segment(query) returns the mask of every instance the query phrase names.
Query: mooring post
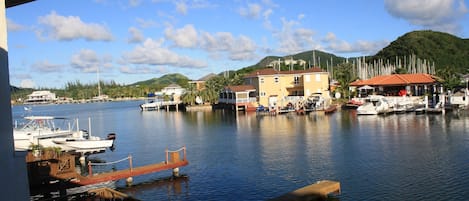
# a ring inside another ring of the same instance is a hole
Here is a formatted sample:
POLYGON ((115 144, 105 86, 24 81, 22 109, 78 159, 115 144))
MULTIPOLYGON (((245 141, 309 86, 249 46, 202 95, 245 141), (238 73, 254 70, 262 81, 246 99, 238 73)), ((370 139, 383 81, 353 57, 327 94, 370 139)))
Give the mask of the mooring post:
POLYGON ((186 148, 184 145, 183 150, 183 160, 186 161, 186 148))
POLYGON ((132 157, 129 153, 128 159, 129 157, 129 163, 131 173, 133 169, 132 164, 132 157))
POLYGON ((88 173, 89 171, 88 176, 92 176, 92 170, 91 161, 88 161, 88 173))
POLYGON ((165 151, 166 157, 165 163, 168 164, 168 150, 166 147, 165 151))

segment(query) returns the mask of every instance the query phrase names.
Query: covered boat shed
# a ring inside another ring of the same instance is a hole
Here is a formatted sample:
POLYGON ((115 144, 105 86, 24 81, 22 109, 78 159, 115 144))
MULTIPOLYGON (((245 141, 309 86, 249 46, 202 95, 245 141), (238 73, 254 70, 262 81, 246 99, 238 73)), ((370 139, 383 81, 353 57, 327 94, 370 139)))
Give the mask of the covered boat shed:
POLYGON ((412 96, 421 96, 427 94, 441 93, 441 79, 435 76, 428 74, 420 73, 418 74, 398 74, 384 75, 378 76, 365 80, 358 80, 351 83, 350 82, 350 86, 355 89, 361 89, 365 88, 368 93, 371 91, 376 94, 388 96, 401 96, 405 95, 412 96))

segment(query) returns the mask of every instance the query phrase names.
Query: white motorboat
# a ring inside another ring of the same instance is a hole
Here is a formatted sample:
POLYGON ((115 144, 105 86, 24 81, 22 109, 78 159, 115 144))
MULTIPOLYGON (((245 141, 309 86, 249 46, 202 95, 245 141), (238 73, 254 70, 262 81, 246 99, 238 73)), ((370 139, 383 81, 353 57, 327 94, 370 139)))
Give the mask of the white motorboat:
POLYGON ((72 151, 84 153, 100 152, 105 151, 106 148, 112 148, 115 137, 115 134, 109 134, 107 139, 102 139, 96 136, 92 136, 85 130, 73 130, 73 127, 67 119, 48 116, 30 116, 25 118, 28 122, 20 128, 15 127, 14 134, 15 150, 22 151, 30 150, 35 145, 39 145, 43 147, 58 147, 63 151, 72 151), (63 120, 69 126, 65 128, 58 127, 56 121, 58 120, 63 120))
POLYGON ((386 113, 392 110, 389 104, 384 97, 385 96, 374 95, 370 95, 370 96, 366 98, 364 103, 360 106, 357 109, 357 114, 360 115, 374 115, 386 113))

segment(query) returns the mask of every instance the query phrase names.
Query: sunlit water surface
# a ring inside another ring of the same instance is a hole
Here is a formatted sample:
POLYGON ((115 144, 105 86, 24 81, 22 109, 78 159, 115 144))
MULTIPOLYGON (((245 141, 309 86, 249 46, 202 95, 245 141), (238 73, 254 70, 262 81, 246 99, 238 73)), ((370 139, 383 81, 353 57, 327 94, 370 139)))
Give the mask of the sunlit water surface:
MULTIPOLYGON (((358 116, 352 111, 343 111, 328 115, 318 112, 303 116, 291 115, 266 116, 218 111, 212 112, 173 112, 157 111, 141 112, 138 106, 140 101, 32 106, 32 111, 25 111, 22 106, 13 106, 13 120, 19 120, 26 115, 48 115, 80 119, 80 127, 88 129, 88 118, 91 118, 91 134, 103 137, 112 132, 117 133, 116 150, 90 156, 95 159, 114 161, 132 155, 134 166, 165 161, 165 148, 175 150, 186 145, 189 165, 180 169, 180 173, 188 177, 171 181, 163 179, 171 175, 171 171, 167 171, 135 177, 133 187, 126 187, 123 180, 116 183, 120 190, 142 200, 266 200, 324 179, 340 181, 343 190, 338 200, 469 200, 469 118, 467 113, 439 115, 420 115, 408 114, 383 116, 358 116)), ((119 163, 108 168, 123 169, 128 167, 128 163, 119 163)))

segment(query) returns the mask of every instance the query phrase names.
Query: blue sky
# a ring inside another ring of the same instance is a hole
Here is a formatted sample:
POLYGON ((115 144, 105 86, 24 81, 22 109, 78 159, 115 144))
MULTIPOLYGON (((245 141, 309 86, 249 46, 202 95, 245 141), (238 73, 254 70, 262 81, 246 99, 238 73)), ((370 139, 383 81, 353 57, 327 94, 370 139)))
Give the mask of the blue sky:
POLYGON ((345 57, 367 55, 372 55, 403 34, 416 30, 433 30, 447 32, 462 38, 469 38, 469 13, 467 0, 349 0, 345 1, 333 0, 287 0, 281 1, 265 0, 109 0, 37 0, 30 3, 7 9, 8 44, 9 56, 10 82, 13 86, 40 88, 62 88, 69 82, 79 81, 85 84, 96 83, 98 67, 101 80, 107 82, 114 81, 120 84, 129 84, 171 73, 180 73, 192 79, 198 79, 209 73, 219 73, 225 70, 236 70, 256 63, 261 59, 269 55, 283 56, 314 49, 321 50, 345 57))

